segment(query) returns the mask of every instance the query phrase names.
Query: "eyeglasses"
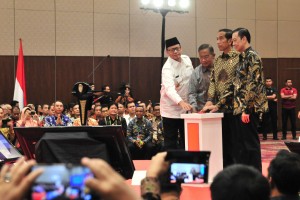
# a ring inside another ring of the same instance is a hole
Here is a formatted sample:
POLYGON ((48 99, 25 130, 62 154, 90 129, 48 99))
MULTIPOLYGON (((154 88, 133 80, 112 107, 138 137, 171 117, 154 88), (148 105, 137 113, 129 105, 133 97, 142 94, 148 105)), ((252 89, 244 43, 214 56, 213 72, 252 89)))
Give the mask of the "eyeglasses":
POLYGON ((175 51, 178 52, 181 50, 181 47, 174 47, 176 48, 167 49, 167 51, 174 53, 175 51))

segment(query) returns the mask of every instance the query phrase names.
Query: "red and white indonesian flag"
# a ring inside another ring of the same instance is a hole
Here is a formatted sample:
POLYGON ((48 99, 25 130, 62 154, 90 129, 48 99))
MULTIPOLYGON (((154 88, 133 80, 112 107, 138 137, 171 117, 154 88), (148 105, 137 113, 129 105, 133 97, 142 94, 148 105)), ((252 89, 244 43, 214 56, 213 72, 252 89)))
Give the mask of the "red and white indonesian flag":
POLYGON ((26 88, 24 64, 24 59, 22 45, 22 41, 20 38, 20 43, 18 59, 16 76, 16 80, 15 84, 14 95, 13 100, 19 101, 19 105, 20 109, 27 105, 26 88))

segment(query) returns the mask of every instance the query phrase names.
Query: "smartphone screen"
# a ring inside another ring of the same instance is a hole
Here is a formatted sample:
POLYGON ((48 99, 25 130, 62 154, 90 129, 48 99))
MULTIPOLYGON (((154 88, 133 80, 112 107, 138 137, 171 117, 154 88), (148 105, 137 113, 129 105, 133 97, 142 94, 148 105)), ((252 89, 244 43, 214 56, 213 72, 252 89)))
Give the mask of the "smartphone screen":
POLYGON ((175 163, 177 162, 170 164, 170 183, 179 183, 177 184, 186 183, 194 183, 198 184, 207 182, 206 181, 207 175, 207 167, 205 164, 191 163, 175 163))
POLYGON ((77 165, 75 166, 71 166, 63 164, 56 164, 54 165, 38 165, 33 167, 32 170, 35 170, 39 168, 43 168, 43 172, 36 180, 33 185, 31 189, 31 200, 40 200, 45 199, 49 200, 54 199, 79 199, 85 200, 96 199, 98 198, 94 198, 89 188, 86 187, 84 183, 87 178, 93 177, 93 175, 89 168, 82 166, 77 165))

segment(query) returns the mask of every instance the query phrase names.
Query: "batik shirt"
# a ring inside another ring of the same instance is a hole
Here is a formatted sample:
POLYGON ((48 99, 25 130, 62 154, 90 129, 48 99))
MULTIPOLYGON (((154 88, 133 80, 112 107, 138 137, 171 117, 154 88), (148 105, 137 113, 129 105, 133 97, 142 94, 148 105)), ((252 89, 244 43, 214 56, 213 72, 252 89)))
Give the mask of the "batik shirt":
POLYGON ((239 61, 239 55, 236 51, 232 50, 226 54, 222 54, 215 59, 214 67, 212 71, 211 76, 210 83, 208 91, 208 101, 214 102, 221 112, 227 112, 225 113, 233 112, 233 95, 234 89, 232 81, 235 76, 235 72, 239 61))
POLYGON ((153 130, 153 136, 155 135, 157 136, 157 140, 152 140, 153 143, 157 143, 158 144, 163 142, 164 141, 163 132, 162 121, 162 117, 153 117, 151 121, 153 130))
POLYGON ((137 117, 136 117, 130 121, 127 128, 127 137, 130 142, 132 142, 135 140, 140 140, 146 143, 150 141, 151 141, 153 132, 152 125, 150 121, 144 117, 141 119, 137 119, 137 117))
POLYGON ((260 114, 268 111, 268 107, 266 95, 266 89, 264 83, 263 67, 261 59, 255 51, 250 47, 244 51, 246 52, 241 53, 239 57, 240 57, 237 69, 236 70, 236 75, 233 81, 234 87, 234 115, 238 115, 244 113, 248 114, 252 113, 256 113, 260 114))
POLYGON ((49 116, 45 117, 45 122, 44 127, 57 126, 72 126, 72 122, 69 117, 65 115, 61 115, 61 119, 62 123, 61 125, 57 125, 56 123, 57 117, 53 115, 54 116, 49 116))

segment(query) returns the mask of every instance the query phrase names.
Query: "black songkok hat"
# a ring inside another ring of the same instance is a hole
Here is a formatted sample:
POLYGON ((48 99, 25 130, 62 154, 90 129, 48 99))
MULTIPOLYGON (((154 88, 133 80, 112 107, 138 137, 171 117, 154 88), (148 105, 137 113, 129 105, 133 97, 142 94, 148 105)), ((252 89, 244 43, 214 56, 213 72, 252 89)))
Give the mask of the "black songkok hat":
POLYGON ((180 43, 177 38, 178 37, 172 37, 174 38, 167 39, 166 42, 166 48, 167 48, 174 45, 179 44, 180 44, 180 43))

